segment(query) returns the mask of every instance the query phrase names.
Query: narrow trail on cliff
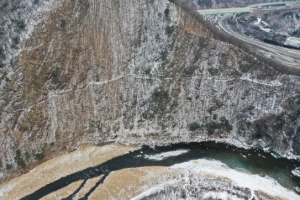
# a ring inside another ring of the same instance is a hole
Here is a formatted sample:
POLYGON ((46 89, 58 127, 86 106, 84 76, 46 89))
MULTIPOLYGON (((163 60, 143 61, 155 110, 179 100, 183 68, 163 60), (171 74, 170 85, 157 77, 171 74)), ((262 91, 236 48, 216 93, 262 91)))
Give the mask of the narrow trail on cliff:
POLYGON ((10 111, 4 110, 4 112, 10 113, 14 113, 22 111, 29 111, 34 107, 47 102, 51 100, 56 97, 66 95, 80 91, 88 89, 90 86, 95 85, 102 85, 109 84, 112 82, 128 77, 133 77, 134 79, 151 80, 156 80, 158 81, 163 80, 184 79, 191 79, 206 80, 223 81, 227 81, 225 82, 239 80, 248 82, 252 84, 256 84, 261 85, 273 87, 279 87, 283 85, 279 82, 267 83, 261 82, 255 79, 251 79, 249 76, 245 77, 227 79, 225 78, 202 78, 187 76, 164 77, 158 76, 160 77, 154 77, 152 78, 147 75, 143 76, 138 75, 134 74, 126 74, 124 75, 118 76, 114 78, 108 80, 96 82, 93 81, 88 83, 85 87, 76 89, 75 90, 63 91, 59 93, 50 95, 50 97, 41 101, 31 105, 26 108, 18 109, 19 110, 10 111))

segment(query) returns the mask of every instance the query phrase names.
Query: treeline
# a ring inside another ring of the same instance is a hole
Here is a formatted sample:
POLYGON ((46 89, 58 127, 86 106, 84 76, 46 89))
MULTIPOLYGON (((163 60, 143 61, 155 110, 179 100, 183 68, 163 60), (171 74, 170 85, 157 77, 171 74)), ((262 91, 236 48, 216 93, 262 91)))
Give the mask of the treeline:
POLYGON ((168 0, 171 2, 179 6, 184 10, 188 12, 205 26, 208 30, 212 32, 212 38, 231 44, 241 49, 246 52, 249 56, 253 56, 254 57, 260 62, 274 68, 276 70, 283 74, 300 76, 300 65, 298 69, 298 67, 287 66, 281 63, 280 62, 270 58, 268 58, 253 51, 251 45, 235 37, 230 35, 223 31, 218 29, 218 28, 208 21, 204 19, 204 17, 197 12, 195 8, 191 8, 186 2, 186 0, 168 0))

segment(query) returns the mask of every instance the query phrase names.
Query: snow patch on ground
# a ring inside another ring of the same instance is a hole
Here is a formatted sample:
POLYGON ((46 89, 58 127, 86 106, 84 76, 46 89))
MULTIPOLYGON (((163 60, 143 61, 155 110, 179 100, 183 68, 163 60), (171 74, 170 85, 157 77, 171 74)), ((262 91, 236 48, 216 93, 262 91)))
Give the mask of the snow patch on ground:
POLYGON ((9 188, 7 185, 6 187, 0 188, 0 199, 2 199, 2 197, 9 188))
POLYGON ((243 74, 241 78, 239 79, 242 80, 247 81, 253 83, 267 86, 278 87, 282 86, 282 83, 278 80, 276 80, 268 82, 263 81, 251 78, 250 75, 251 74, 245 74, 247 73, 243 74))
POLYGON ((171 151, 160 153, 161 154, 149 155, 145 155, 145 158, 151 160, 162 160, 167 158, 170 157, 176 156, 189 152, 189 150, 182 149, 180 150, 171 151))
POLYGON ((300 167, 299 167, 295 168, 295 169, 291 171, 294 176, 299 177, 300 177, 300 167))
POLYGON ((155 186, 143 192, 137 196, 133 198, 130 199, 133 200, 139 200, 144 199, 158 192, 163 191, 169 186, 167 185, 177 185, 181 183, 175 180, 171 180, 155 186))
POLYGON ((284 45, 287 45, 295 47, 300 48, 300 39, 298 38, 291 37, 287 38, 287 39, 284 43, 284 45))
POLYGON ((230 168, 226 165, 218 161, 212 160, 201 159, 174 165, 171 168, 179 169, 188 173, 204 173, 211 174, 217 177, 221 177, 226 178, 231 180, 235 183, 240 187, 249 188, 252 192, 252 196, 255 197, 254 191, 262 191, 275 196, 282 196, 287 199, 297 199, 300 197, 295 193, 285 188, 280 185, 273 179, 269 177, 262 177, 258 175, 253 175, 241 172, 230 168))
POLYGON ((205 194, 204 193, 203 199, 216 199, 220 200, 218 199, 223 200, 238 200, 241 199, 235 196, 236 195, 231 195, 225 192, 217 193, 219 192, 209 192, 205 194))

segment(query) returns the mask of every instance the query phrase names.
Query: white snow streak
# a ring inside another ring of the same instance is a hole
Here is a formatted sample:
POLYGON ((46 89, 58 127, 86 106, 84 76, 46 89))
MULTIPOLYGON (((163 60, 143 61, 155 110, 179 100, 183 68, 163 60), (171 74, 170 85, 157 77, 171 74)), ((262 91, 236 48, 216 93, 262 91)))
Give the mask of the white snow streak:
POLYGON ((262 191, 275 196, 279 196, 283 197, 287 199, 299 199, 299 196, 295 193, 285 188, 280 185, 273 179, 269 177, 262 177, 258 175, 254 175, 241 172, 234 169, 229 168, 228 166, 224 164, 219 161, 212 160, 198 159, 200 160, 185 162, 186 163, 177 164, 171 167, 172 168, 180 169, 181 171, 185 171, 188 173, 206 173, 211 174, 217 177, 223 177, 231 180, 235 183, 240 187, 249 188, 252 192, 252 196, 255 196, 254 191, 262 191))
POLYGON ((190 150, 186 150, 182 149, 182 150, 171 151, 158 154, 152 155, 145 155, 145 158, 151 160, 162 160, 168 158, 168 157, 177 156, 188 152, 190 150))

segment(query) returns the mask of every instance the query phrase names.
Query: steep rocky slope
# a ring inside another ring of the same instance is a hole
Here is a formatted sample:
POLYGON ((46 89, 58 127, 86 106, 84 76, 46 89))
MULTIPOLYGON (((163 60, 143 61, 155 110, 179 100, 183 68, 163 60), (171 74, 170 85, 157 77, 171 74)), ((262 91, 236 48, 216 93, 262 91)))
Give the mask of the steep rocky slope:
POLYGON ((232 45, 213 39, 213 35, 198 19, 165 0, 123 0, 119 1, 107 0, 59 0, 53 10, 45 14, 43 20, 37 25, 29 38, 22 41, 19 48, 20 54, 12 68, 13 74, 4 89, 1 103, 0 142, 1 172, 2 179, 16 169, 61 153, 73 150, 86 143, 99 143, 112 140, 124 143, 156 145, 186 141, 200 141, 208 139, 221 140, 248 147, 253 144, 287 156, 300 154, 299 107, 300 95, 299 78, 281 74, 232 45))

